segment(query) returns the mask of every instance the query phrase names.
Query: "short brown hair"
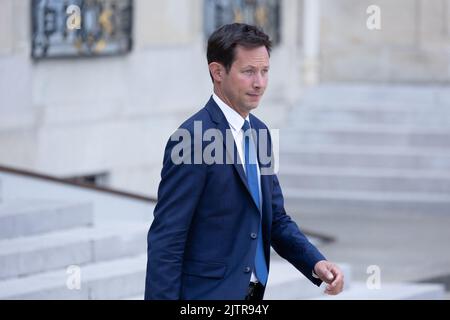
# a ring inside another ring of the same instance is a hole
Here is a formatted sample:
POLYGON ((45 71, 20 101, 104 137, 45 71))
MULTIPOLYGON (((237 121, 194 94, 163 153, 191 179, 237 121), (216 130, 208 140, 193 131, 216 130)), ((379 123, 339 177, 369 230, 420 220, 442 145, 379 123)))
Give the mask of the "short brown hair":
POLYGON ((235 59, 235 49, 238 45, 250 49, 265 46, 270 56, 272 45, 272 43, 267 34, 266 34, 258 27, 242 23, 233 23, 231 24, 227 24, 220 27, 212 33, 208 40, 207 53, 207 58, 208 64, 215 62, 222 64, 227 72, 230 70, 231 66, 235 59))

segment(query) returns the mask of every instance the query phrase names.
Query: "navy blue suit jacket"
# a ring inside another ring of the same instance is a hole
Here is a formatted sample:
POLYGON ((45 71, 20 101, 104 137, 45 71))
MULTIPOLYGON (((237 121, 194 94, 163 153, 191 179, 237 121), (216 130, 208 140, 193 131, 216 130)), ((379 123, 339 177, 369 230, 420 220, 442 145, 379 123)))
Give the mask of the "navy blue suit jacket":
MULTIPOLYGON (((148 255, 145 294, 145 299, 245 299, 254 264, 257 241, 255 237, 259 230, 260 213, 250 194, 242 165, 235 162, 231 164, 174 164, 171 158, 172 151, 179 141, 169 140, 165 150, 161 180, 158 191, 158 201, 154 211, 154 219, 148 234, 148 255)), ((261 175, 262 209, 262 228, 265 256, 269 267, 271 245, 280 256, 286 259, 315 284, 320 285, 321 281, 312 276, 313 266, 325 257, 310 243, 295 223, 285 212, 282 191, 276 175, 261 175)), ((217 104, 211 98, 204 108, 183 123, 180 127, 189 131, 194 136, 194 121, 201 121, 202 130, 217 129, 226 137, 226 131, 229 127, 227 120, 217 104)), ((251 127, 256 130, 267 129, 264 123, 250 114, 251 127)), ((233 141, 234 153, 224 152, 224 157, 234 154, 235 160, 237 155, 236 147, 233 141)), ((272 147, 269 139, 267 154, 271 154, 272 147)), ((185 157, 193 159, 192 154, 182 154, 185 157)), ((204 142, 200 146, 203 150, 208 143, 204 142)), ((195 149, 194 138, 190 145, 195 149)))

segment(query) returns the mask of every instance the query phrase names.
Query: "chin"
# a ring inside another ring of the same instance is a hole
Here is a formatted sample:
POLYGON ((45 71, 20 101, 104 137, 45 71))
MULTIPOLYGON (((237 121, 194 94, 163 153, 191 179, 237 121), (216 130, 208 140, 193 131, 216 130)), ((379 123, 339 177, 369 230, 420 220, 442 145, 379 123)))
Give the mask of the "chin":
POLYGON ((259 104, 260 103, 252 103, 254 104, 250 104, 248 107, 249 112, 250 111, 257 108, 259 104))

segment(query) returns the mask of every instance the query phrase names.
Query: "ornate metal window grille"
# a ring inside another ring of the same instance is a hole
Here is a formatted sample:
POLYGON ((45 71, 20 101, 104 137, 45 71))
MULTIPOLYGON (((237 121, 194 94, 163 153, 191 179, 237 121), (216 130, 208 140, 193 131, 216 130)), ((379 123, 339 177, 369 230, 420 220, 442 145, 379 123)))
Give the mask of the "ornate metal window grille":
POLYGON ((204 10, 205 18, 205 23, 204 27, 206 36, 207 38, 216 29, 222 25, 229 23, 237 22, 246 23, 259 26, 269 35, 274 44, 278 44, 280 41, 280 0, 205 0, 205 6, 204 10))
POLYGON ((132 50, 132 24, 133 0, 32 0, 32 47, 31 56, 35 59, 39 59, 55 57, 75 57, 123 54, 132 50), (79 11, 70 11, 72 8, 79 8, 79 11))

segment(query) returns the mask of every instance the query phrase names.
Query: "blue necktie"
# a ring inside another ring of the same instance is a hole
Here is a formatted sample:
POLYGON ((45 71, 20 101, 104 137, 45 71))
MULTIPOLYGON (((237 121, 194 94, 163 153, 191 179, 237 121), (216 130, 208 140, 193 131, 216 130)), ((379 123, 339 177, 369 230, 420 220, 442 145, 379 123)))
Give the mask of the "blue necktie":
POLYGON ((252 196, 260 212, 259 232, 257 236, 257 247, 255 259, 255 269, 258 280, 264 285, 266 284, 268 276, 268 271, 264 253, 262 232, 261 215, 261 205, 259 191, 259 187, 257 166, 256 148, 252 136, 251 131, 246 131, 250 129, 249 123, 246 119, 242 128, 244 132, 244 143, 245 165, 248 185, 252 196))

